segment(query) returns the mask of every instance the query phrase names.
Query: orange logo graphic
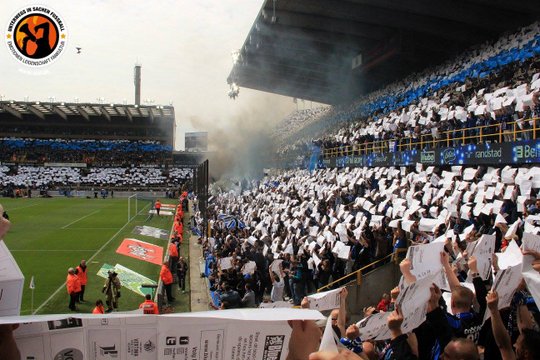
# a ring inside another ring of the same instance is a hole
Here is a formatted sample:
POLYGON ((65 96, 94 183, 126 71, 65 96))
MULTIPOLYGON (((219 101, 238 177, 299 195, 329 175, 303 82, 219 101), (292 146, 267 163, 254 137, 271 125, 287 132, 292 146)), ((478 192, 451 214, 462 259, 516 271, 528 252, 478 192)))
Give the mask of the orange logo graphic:
POLYGON ((67 35, 64 22, 60 15, 48 7, 40 6, 33 6, 24 8, 15 13, 10 19, 7 29, 5 39, 10 53, 19 61, 30 66, 41 66, 49 64, 58 58, 66 47, 67 35))

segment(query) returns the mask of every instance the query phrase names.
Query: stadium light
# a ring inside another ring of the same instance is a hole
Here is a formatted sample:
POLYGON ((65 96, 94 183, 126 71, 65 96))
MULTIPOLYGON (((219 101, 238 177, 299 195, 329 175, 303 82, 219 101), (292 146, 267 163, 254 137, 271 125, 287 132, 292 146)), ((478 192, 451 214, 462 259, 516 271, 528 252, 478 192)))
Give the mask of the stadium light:
POLYGON ((272 24, 275 24, 277 22, 276 11, 276 4, 277 0, 273 0, 273 15, 271 21, 272 24))
POLYGON ((231 53, 232 60, 234 66, 237 63, 240 58, 240 49, 236 49, 238 50, 233 50, 231 53))

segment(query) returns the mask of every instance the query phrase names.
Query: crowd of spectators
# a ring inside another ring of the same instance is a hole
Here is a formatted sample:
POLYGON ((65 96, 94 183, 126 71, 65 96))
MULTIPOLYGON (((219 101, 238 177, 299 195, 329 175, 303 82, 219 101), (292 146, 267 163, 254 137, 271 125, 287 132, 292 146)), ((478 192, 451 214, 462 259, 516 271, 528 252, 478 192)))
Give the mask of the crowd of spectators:
POLYGON ((277 139, 280 144, 285 142, 282 141, 287 134, 294 133, 300 129, 307 126, 312 122, 323 116, 328 113, 331 109, 331 107, 325 106, 321 106, 313 108, 307 109, 297 110, 293 112, 286 117, 277 124, 271 135, 276 139, 277 139))
MULTIPOLYGON (((442 140, 440 134, 444 131, 452 131, 452 137, 477 135, 477 130, 464 133, 462 129, 501 124, 502 130, 510 133, 513 129, 508 123, 518 121, 519 130, 526 130, 519 134, 519 139, 529 139, 532 133, 526 129, 534 127, 522 120, 537 116, 538 99, 534 92, 540 88, 540 36, 539 23, 535 23, 513 34, 501 38, 494 43, 482 45, 442 65, 411 76, 365 96, 352 104, 336 106, 315 120, 305 122, 312 124, 293 135, 301 146, 310 136, 317 145, 329 148, 391 139, 408 138, 404 145, 423 135, 426 140, 442 140)), ((289 138, 288 145, 279 148, 278 153, 286 157, 305 147, 299 146, 289 138)), ((486 129, 488 137, 498 128, 493 126, 486 129)), ((492 141, 499 141, 497 135, 492 141)))
POLYGON ((393 140, 394 147, 386 145, 385 149, 392 151, 409 149, 409 144, 414 148, 425 148, 455 146, 464 143, 475 143, 479 141, 478 136, 482 133, 482 141, 500 142, 514 140, 514 130, 516 130, 515 140, 529 140, 537 135, 533 132, 536 126, 531 119, 540 117, 540 105, 539 96, 540 56, 518 63, 513 63, 481 80, 473 81, 465 85, 466 90, 459 84, 455 84, 446 89, 446 93, 442 94, 436 93, 428 98, 423 98, 417 103, 382 116, 369 117, 329 134, 317 142, 325 148, 341 148, 350 144, 359 153, 372 146, 376 147, 393 140))
POLYGON ((1 138, 0 143, 0 162, 19 163, 33 163, 42 164, 47 162, 68 163, 84 163, 99 166, 118 165, 125 166, 141 164, 164 164, 171 159, 172 147, 157 141, 147 140, 132 141, 126 140, 78 140, 56 139, 10 138, 1 138))
MULTIPOLYGON (((516 326, 515 310, 528 308, 538 315, 538 310, 526 286, 517 281, 510 311, 502 311, 503 321, 492 324, 498 331, 493 338, 490 321, 483 323, 485 308, 495 320, 499 310, 510 305, 501 299, 498 306, 496 291, 486 296, 493 283, 492 269, 495 273, 518 266, 521 273, 521 250, 524 234, 540 234, 540 201, 536 200, 540 186, 540 168, 466 168, 459 166, 440 168, 419 166, 415 169, 383 168, 327 169, 310 173, 304 170, 286 171, 253 183, 238 196, 231 192, 217 195, 212 200, 209 213, 211 234, 204 242, 206 271, 215 308, 255 307, 300 305, 309 306, 305 296, 326 285, 387 255, 395 260, 405 258, 408 246, 441 246, 440 268, 448 283, 435 282, 425 300, 425 313, 421 322, 412 326, 412 320, 403 324, 403 332, 410 340, 401 343, 411 354, 428 359, 435 350, 442 353, 452 337, 467 338, 471 349, 476 351, 475 343, 481 346, 488 359, 498 359, 500 324, 510 331, 514 345, 525 332, 516 326), (479 275, 481 255, 469 256, 484 235, 493 235, 494 244, 489 258, 490 272, 479 275), (481 306, 472 310, 474 295, 481 306), (442 296, 440 287, 447 290, 449 295, 442 296)), ((396 320, 414 318, 413 314, 395 312, 394 305, 399 293, 426 276, 412 270, 412 256, 402 261, 403 281, 399 284, 389 284, 388 294, 366 311, 366 316, 384 315, 384 321, 396 320)), ((369 338, 360 338, 361 326, 342 327, 339 335, 351 350, 361 353, 363 348, 383 355, 396 340, 379 342, 369 338)), ((528 316, 527 327, 535 329, 527 335, 538 339, 536 318, 528 316)), ((343 286, 344 282, 338 282, 328 288, 343 286)), ((194 226, 201 225, 201 219, 197 216, 194 226)))
POLYGON ((50 134, 51 137, 61 133, 65 136, 84 136, 90 138, 98 136, 114 136, 120 138, 124 138, 129 136, 133 136, 141 138, 150 137, 167 137, 167 133, 166 129, 145 126, 140 128, 135 127, 117 126, 113 123, 98 124, 96 123, 94 127, 82 126, 67 127, 63 124, 57 124, 53 126, 45 124, 36 124, 28 125, 23 122, 12 124, 5 124, 2 133, 23 134, 30 136, 37 134, 50 134))
POLYGON ((74 187, 78 186, 87 187, 132 187, 142 188, 152 186, 175 186, 184 182, 192 176, 192 168, 176 167, 167 169, 159 167, 110 167, 104 168, 94 167, 88 168, 66 167, 22 166, 11 169, 7 166, 0 166, 0 189, 8 187, 17 188, 40 188, 53 189, 57 187, 74 187))

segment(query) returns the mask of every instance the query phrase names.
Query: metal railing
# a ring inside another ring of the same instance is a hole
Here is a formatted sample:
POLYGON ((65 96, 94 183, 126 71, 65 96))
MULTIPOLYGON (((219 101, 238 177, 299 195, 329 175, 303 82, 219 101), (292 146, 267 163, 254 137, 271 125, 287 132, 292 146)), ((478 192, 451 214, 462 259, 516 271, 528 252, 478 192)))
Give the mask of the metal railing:
POLYGON ((537 138, 537 131, 540 127, 537 123, 540 118, 536 117, 535 118, 525 119, 518 122, 501 123, 489 125, 484 125, 444 131, 436 134, 420 134, 415 137, 413 136, 368 142, 360 143, 329 148, 324 148, 322 153, 324 158, 341 156, 360 155, 366 155, 372 153, 383 153, 393 151, 402 151, 416 149, 424 149, 456 146, 487 141, 503 142, 504 140, 515 141, 519 138, 528 140, 537 138), (526 124, 530 124, 530 127, 524 128, 520 128, 519 123, 526 124))
POLYGON ((366 276, 374 270, 386 263, 393 261, 397 264, 397 258, 395 253, 390 253, 382 258, 375 261, 371 263, 336 280, 335 280, 320 288, 316 290, 319 292, 326 291, 332 289, 334 285, 339 286, 347 285, 353 283, 351 282, 356 282, 357 285, 361 285, 363 276, 366 276))

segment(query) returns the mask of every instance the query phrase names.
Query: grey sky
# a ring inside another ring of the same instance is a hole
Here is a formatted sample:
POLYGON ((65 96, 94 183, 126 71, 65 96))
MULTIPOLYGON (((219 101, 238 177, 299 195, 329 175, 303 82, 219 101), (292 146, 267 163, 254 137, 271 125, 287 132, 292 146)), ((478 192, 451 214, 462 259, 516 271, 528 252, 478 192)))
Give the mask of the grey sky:
MULTIPOLYGON (((241 47, 262 4, 262 0, 167 0, 151 1, 129 0, 78 1, 68 0, 41 0, 34 3, 50 6, 65 19, 68 35, 68 50, 53 64, 42 70, 29 69, 17 63, 8 52, 4 43, 0 48, 0 61, 1 67, 0 93, 5 99, 24 100, 27 95, 30 101, 49 101, 49 97, 55 97, 55 101, 67 101, 96 102, 98 98, 104 98, 106 103, 134 103, 133 67, 137 59, 142 65, 142 99, 151 99, 156 104, 168 105, 172 100, 176 113, 177 127, 176 142, 177 148, 184 149, 184 131, 210 131, 226 128, 241 114, 252 114, 256 122, 258 105, 272 110, 265 120, 276 121, 295 108, 292 99, 241 88, 239 99, 229 100, 226 79, 232 66, 231 51, 241 47), (82 54, 76 54, 75 46, 82 46, 82 54)), ((0 23, 4 31, 11 15, 23 6, 33 5, 32 0, 4 3, 0 12, 0 23)))

